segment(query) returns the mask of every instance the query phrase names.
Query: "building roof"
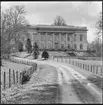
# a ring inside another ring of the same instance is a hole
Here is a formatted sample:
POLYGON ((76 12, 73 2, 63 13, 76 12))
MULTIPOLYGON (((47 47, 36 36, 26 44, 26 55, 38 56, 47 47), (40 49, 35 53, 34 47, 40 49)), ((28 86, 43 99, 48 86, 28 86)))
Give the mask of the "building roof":
POLYGON ((68 25, 66 26, 62 26, 48 25, 29 25, 28 28, 32 28, 37 29, 37 28, 42 29, 64 29, 68 30, 71 29, 76 30, 80 30, 87 31, 87 27, 75 26, 68 25))

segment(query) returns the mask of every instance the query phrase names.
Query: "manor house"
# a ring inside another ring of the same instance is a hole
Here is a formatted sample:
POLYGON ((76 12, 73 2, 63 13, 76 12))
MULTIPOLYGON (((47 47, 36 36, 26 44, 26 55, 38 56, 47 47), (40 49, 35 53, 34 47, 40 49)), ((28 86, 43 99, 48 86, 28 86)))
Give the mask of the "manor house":
POLYGON ((56 49, 54 50, 63 49, 73 49, 79 51, 86 51, 87 49, 87 43, 88 45, 87 38, 87 27, 83 27, 69 26, 62 26, 46 25, 39 25, 31 26, 31 25, 27 27, 27 31, 29 35, 29 39, 30 38, 33 45, 34 42, 38 42, 37 43, 39 47, 39 49, 45 49, 43 48, 50 49, 56 49))

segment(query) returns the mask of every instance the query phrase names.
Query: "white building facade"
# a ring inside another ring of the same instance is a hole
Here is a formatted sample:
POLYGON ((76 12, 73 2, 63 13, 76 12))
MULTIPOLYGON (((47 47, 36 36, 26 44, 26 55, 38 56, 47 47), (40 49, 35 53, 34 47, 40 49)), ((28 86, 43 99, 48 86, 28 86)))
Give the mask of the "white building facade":
POLYGON ((87 49, 87 43, 88 45, 87 38, 87 27, 83 27, 67 26, 62 26, 46 25, 39 25, 35 26, 28 26, 27 31, 29 35, 30 40, 31 38, 32 45, 35 41, 38 45, 40 50, 41 49, 51 49, 49 50, 53 49, 55 50, 64 49, 72 49, 82 51, 86 51, 87 49))

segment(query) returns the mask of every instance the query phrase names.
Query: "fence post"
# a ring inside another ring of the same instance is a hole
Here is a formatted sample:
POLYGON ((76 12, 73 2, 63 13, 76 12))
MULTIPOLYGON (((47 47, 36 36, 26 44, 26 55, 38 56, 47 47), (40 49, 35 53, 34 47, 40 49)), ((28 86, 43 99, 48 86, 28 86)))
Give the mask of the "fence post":
POLYGON ((83 65, 83 70, 84 68, 84 63, 83 65))
POLYGON ((16 71, 16 78, 18 84, 18 71, 16 71))
POLYGON ((93 68, 93 72, 94 74, 94 69, 95 71, 94 66, 94 64, 92 68, 93 68))
POLYGON ((69 64, 71 64, 71 59, 69 59, 69 64))
POLYGON ((5 87, 6 83, 6 72, 4 70, 4 90, 6 86, 5 87))
POLYGON ((15 85, 15 73, 13 69, 13 81, 15 85))
POLYGON ((98 75, 101 75, 101 66, 98 66, 98 75))
POLYGON ((98 74, 98 67, 97 65, 96 74, 98 74))
POLYGON ((85 63, 85 70, 87 70, 87 65, 85 63))
POLYGON ((87 69, 89 72, 89 66, 88 64, 88 69, 87 69))
POLYGON ((9 69, 9 89, 11 86, 11 69, 9 69))
POLYGON ((77 66, 77 60, 75 65, 77 66))
POLYGON ((69 65, 70 63, 70 56, 69 58, 69 65))
POLYGON ((20 85, 22 82, 22 71, 20 74, 20 85))
POLYGON ((80 63, 80 69, 81 67, 81 61, 80 63))
POLYGON ((101 76, 103 76, 103 68, 101 66, 101 76))
POLYGON ((91 66, 91 73, 92 71, 92 64, 91 66))

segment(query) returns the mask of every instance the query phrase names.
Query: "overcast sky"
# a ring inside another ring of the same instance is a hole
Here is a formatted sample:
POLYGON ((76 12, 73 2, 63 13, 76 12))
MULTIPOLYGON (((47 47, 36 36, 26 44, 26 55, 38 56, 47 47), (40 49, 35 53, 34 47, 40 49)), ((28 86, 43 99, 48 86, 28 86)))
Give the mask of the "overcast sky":
POLYGON ((26 15, 26 17, 31 25, 34 24, 46 24, 50 25, 52 24, 55 17, 58 16, 58 15, 63 17, 68 25, 81 26, 86 26, 88 28, 87 37, 88 42, 94 41, 93 40, 95 35, 94 35, 96 31, 95 28, 95 24, 99 17, 99 14, 102 10, 102 3, 101 1, 95 2, 97 1, 93 2, 77 2, 79 1, 75 2, 49 2, 51 1, 47 2, 45 1, 43 2, 1 2, 1 9, 3 10, 10 7, 10 6, 15 5, 24 5, 27 12, 26 15))

